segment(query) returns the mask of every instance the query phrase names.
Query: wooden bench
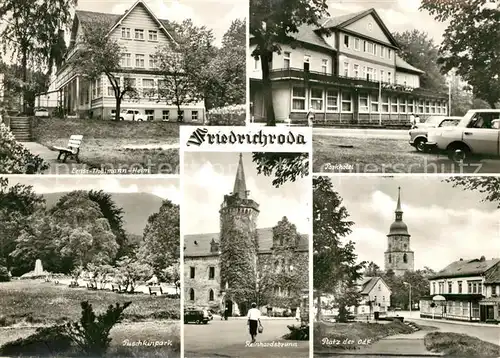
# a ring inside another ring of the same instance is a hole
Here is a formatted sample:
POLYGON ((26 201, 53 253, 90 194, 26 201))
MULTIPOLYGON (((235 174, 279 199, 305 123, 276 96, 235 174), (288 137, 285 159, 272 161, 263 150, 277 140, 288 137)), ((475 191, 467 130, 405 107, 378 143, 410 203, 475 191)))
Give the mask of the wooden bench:
POLYGON ((114 292, 121 293, 125 293, 126 291, 126 287, 122 287, 121 285, 116 284, 112 284, 111 287, 112 287, 112 291, 114 292))
POLYGON ((149 290, 150 295, 154 295, 158 296, 158 292, 161 295, 163 295, 163 292, 161 286, 151 286, 150 285, 149 290))
POLYGON ((57 159, 59 161, 63 156, 62 162, 65 163, 68 157, 75 159, 77 163, 80 163, 79 157, 80 147, 83 137, 82 135, 71 135, 68 143, 67 147, 52 147, 56 150, 59 151, 59 155, 57 159))

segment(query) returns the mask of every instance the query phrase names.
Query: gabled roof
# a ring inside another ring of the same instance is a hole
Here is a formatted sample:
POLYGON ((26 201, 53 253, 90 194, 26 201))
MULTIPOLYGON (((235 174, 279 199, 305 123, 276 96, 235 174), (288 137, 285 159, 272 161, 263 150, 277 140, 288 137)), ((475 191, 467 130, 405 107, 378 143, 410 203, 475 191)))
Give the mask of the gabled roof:
POLYGON ((485 283, 487 284, 500 283, 500 264, 493 266, 485 275, 485 283))
POLYGON ((485 260, 483 256, 481 259, 463 260, 455 261, 433 276, 429 279, 450 278, 456 277, 475 276, 481 276, 491 269, 496 265, 500 264, 500 259, 485 260))
MULTIPOLYGON (((184 256, 187 257, 192 256, 196 257, 207 256, 216 256, 218 255, 210 252, 212 238, 216 242, 220 242, 220 233, 208 233, 206 234, 200 234, 184 235, 184 256)), ((273 228, 261 228, 257 230, 259 246, 259 253, 269 252, 273 245, 273 228)), ((309 246, 308 235, 300 235, 300 240, 298 245, 298 249, 307 250, 309 246)))
POLYGON ((411 72, 419 74, 421 74, 425 73, 425 72, 413 66, 407 62, 398 55, 396 57, 396 68, 399 69, 403 70, 407 72, 411 72))
POLYGON ((74 40, 78 24, 82 26, 90 24, 94 22, 105 22, 110 24, 109 34, 120 25, 123 21, 138 5, 142 5, 151 17, 156 21, 159 26, 172 41, 176 42, 172 24, 169 20, 158 19, 145 3, 141 0, 139 0, 128 10, 123 14, 116 14, 79 10, 75 10, 75 18, 72 30, 71 39, 74 40))
POLYGON ((382 282, 387 286, 384 280, 380 277, 364 277, 359 280, 358 281, 357 283, 360 287, 361 295, 369 295, 369 294, 380 280, 382 282))
POLYGON ((389 40, 392 45, 396 47, 399 47, 396 40, 384 23, 374 8, 370 8, 370 9, 350 14, 340 16, 336 17, 326 18, 320 21, 321 28, 334 28, 341 29, 357 21, 366 16, 371 15, 373 16, 375 20, 389 40))

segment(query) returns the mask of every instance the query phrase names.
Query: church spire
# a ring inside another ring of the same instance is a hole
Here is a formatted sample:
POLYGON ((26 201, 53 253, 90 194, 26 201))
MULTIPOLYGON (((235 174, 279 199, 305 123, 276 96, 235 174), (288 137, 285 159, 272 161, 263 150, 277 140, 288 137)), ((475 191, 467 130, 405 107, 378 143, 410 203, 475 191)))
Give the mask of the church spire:
POLYGON ((403 213, 401 205, 401 187, 398 187, 398 194, 397 207, 395 211, 396 217, 396 221, 402 221, 402 215, 403 213))
POLYGON ((248 192, 246 187, 246 183, 243 164, 242 154, 240 152, 238 167, 235 179, 233 191, 233 194, 235 194, 241 199, 248 199, 248 192))

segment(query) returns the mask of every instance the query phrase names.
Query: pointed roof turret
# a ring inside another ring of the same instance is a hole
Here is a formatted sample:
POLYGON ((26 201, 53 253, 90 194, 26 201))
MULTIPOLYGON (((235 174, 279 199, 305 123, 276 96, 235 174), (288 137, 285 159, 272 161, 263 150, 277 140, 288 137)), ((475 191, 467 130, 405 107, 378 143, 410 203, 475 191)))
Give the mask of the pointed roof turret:
POLYGON ((242 155, 240 152, 239 162, 234 184, 233 193, 237 195, 240 199, 248 199, 248 192, 246 187, 246 183, 244 170, 243 163, 242 155))
POLYGON ((401 206, 401 187, 398 187, 398 194, 397 207, 395 212, 398 213, 403 213, 401 206))
POLYGON ((409 236, 408 231, 407 225, 403 222, 403 212, 401 204, 401 189, 402 188, 398 187, 398 195, 397 206, 395 212, 395 221, 391 224, 390 229, 389 235, 402 235, 409 236))

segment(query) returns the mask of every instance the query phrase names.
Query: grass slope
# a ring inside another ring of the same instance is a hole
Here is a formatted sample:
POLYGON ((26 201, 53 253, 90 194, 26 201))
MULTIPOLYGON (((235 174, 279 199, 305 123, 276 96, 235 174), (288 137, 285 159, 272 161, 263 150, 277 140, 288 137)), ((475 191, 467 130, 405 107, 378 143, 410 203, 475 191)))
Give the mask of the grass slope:
POLYGON ((164 296, 155 297, 143 294, 119 294, 107 291, 90 291, 83 288, 70 288, 62 284, 57 286, 52 283, 41 282, 36 280, 18 280, 0 284, 0 326, 11 326, 16 324, 33 325, 45 325, 56 324, 71 320, 79 319, 81 312, 80 301, 89 301, 93 306, 94 310, 99 312, 104 311, 110 305, 117 303, 132 302, 123 315, 127 321, 141 321, 152 319, 179 320, 180 314, 180 299, 168 299, 164 296))
POLYGON ((61 146, 66 146, 71 135, 76 134, 83 135, 80 158, 82 162, 93 168, 116 169, 138 168, 143 169, 150 169, 152 174, 174 174, 179 172, 179 152, 178 148, 167 149, 125 149, 124 146, 131 145, 150 145, 154 148, 155 145, 174 145, 179 143, 179 124, 175 123, 154 121, 150 122, 119 122, 107 120, 85 119, 67 119, 41 118, 36 120, 34 127, 34 136, 38 142, 48 147, 61 146))
POLYGON ((490 169, 483 163, 472 163, 468 165, 460 166, 451 162, 446 156, 417 152, 406 140, 371 138, 356 138, 315 135, 313 141, 314 160, 313 167, 313 172, 318 173, 421 173, 429 174, 450 173, 474 173, 478 171, 485 172, 490 169), (344 166, 339 168, 335 166, 344 166))
POLYGON ((442 353, 446 356, 459 357, 500 357, 500 346, 463 334, 447 332, 433 332, 425 335, 424 342, 426 347, 429 351, 442 353))
POLYGON ((360 348, 359 341, 364 341, 364 346, 368 340, 373 343, 385 337, 400 334, 408 334, 414 331, 403 323, 396 321, 387 324, 369 323, 356 322, 350 323, 329 323, 323 322, 314 324, 314 350, 335 350, 356 349, 360 348))

